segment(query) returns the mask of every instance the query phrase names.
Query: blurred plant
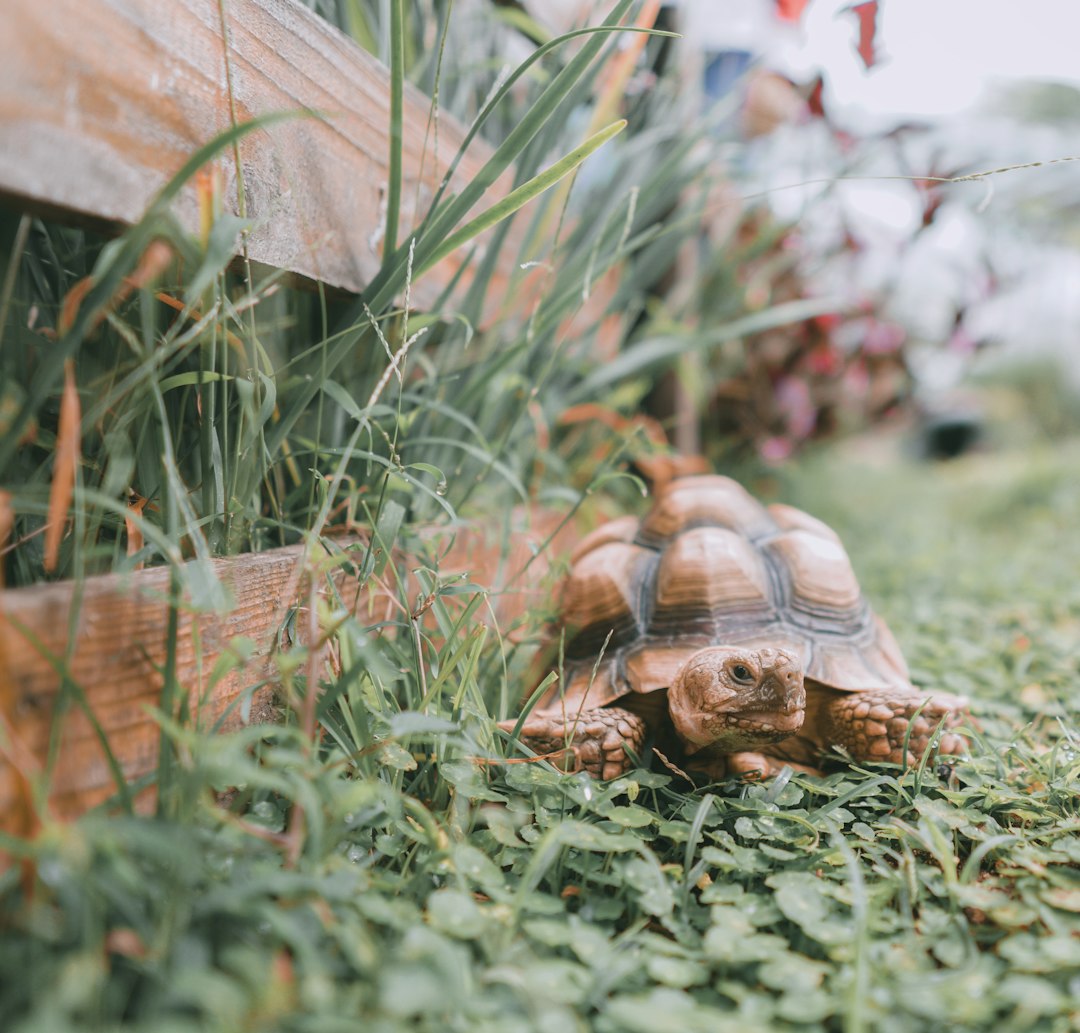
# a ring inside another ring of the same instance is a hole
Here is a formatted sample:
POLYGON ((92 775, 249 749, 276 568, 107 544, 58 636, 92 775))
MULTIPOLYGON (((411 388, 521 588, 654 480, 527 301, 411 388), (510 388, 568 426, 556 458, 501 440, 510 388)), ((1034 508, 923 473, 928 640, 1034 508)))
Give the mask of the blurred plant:
MULTIPOLYGON (((836 311, 826 311, 792 325, 751 334, 729 343, 710 361, 706 434, 716 456, 755 452, 767 462, 781 462, 810 441, 853 430, 895 415, 910 400, 910 377, 903 354, 906 332, 867 302, 860 311, 848 308, 840 298, 833 298, 836 311)), ((718 281, 728 284, 729 297, 742 297, 749 310, 792 302, 813 293, 805 271, 807 261, 826 262, 830 256, 809 255, 797 229, 780 223, 763 208, 748 210, 737 228, 730 247, 714 251, 703 284, 700 306, 704 322, 710 320, 715 299, 725 295, 711 286, 718 281)))
MULTIPOLYGON (((532 206, 533 243, 544 277, 519 269, 509 284, 495 283, 496 255, 508 242, 506 217, 567 174, 622 127, 618 121, 582 137, 558 115, 587 105, 610 32, 592 32, 552 43, 540 57, 547 74, 530 82, 513 131, 475 182, 456 196, 444 196, 412 234, 387 232, 389 251, 382 271, 358 302, 352 304, 281 289, 278 275, 244 280, 227 270, 242 222, 219 213, 212 175, 199 188, 205 224, 201 240, 188 239, 169 217, 168 202, 180 182, 229 142, 222 138, 200 155, 132 232, 115 245, 26 218, 9 221, 0 479, 11 488, 11 582, 174 559, 204 549, 210 555, 291 540, 304 530, 321 530, 347 484, 357 493, 350 506, 375 518, 384 499, 397 495, 417 518, 455 514, 483 481, 504 498, 526 498, 520 472, 532 466, 535 423, 528 410, 555 366, 557 328, 583 306, 589 277, 600 276, 643 241, 625 225, 626 196, 613 196, 609 218, 553 238, 537 231, 558 226, 565 195, 549 196, 561 209, 532 206), (494 225, 495 237, 470 258, 478 270, 462 303, 417 318, 395 303, 435 260, 494 225), (494 334, 469 342, 526 279, 533 281, 533 296, 508 349, 494 334), (516 191, 484 215, 462 224, 487 185, 514 162, 516 191), (74 498, 75 527, 43 555, 41 531, 50 526, 54 535, 67 523, 67 498, 74 498), (579 249, 577 263, 551 263, 569 247, 579 249), (578 146, 562 150, 565 137, 577 137, 578 146)), ((491 96, 486 111, 499 111, 514 99, 513 81, 491 96)), ((630 4, 622 2, 610 21, 618 22, 630 4)))

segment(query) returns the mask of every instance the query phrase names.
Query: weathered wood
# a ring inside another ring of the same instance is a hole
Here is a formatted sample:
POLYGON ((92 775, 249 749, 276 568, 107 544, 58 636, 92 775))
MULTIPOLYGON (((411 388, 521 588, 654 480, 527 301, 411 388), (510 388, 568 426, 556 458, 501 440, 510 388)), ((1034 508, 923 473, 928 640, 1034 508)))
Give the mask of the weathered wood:
MULTIPOLYGON (((72 682, 84 694, 126 775, 134 779, 154 768, 160 730, 144 708, 158 705, 167 648, 169 570, 162 568, 126 575, 109 575, 86 580, 77 599, 74 583, 66 582, 4 592, 0 597, 0 716, 3 738, 18 745, 0 770, 0 814, 9 814, 18 799, 22 777, 36 775, 45 761, 62 682, 56 663, 64 664, 72 682), (68 626, 74 627, 75 643, 68 660, 68 626)), ((250 662, 217 683, 206 708, 216 718, 244 689, 268 676, 278 603, 292 581, 295 597, 302 549, 294 548, 214 563, 215 573, 235 599, 235 608, 226 614, 186 612, 181 616, 176 660, 178 680, 190 694, 193 708, 199 708, 202 687, 217 657, 234 635, 245 634, 259 643, 250 662)), ((85 713, 73 705, 63 716, 61 747, 50 785, 51 810, 63 817, 106 799, 116 789, 95 732, 85 713)))
MULTIPOLYGON (((159 706, 167 648, 169 569, 157 568, 125 575, 113 574, 89 578, 80 585, 65 582, 0 591, 0 827, 25 828, 29 820, 26 786, 44 765, 61 695, 62 670, 84 695, 127 779, 136 779, 155 770, 160 730, 147 708, 159 706), (69 627, 74 628, 74 643, 69 650, 69 627)), ((213 572, 231 598, 231 604, 217 611, 186 609, 180 615, 175 675, 201 725, 208 728, 244 692, 264 680, 276 685, 275 648, 283 621, 292 606, 306 607, 310 596, 306 572, 318 568, 319 559, 297 546, 213 561, 213 572), (207 678, 231 641, 241 635, 256 645, 250 658, 210 688, 207 678)), ((476 584, 509 587, 491 600, 502 631, 551 591, 544 581, 553 556, 565 555, 575 530, 550 511, 514 514, 516 527, 505 556, 494 543, 501 537, 482 527, 459 530, 439 566, 443 573, 469 572, 476 584), (527 577, 512 581, 537 547, 558 530, 552 546, 532 565, 527 577)), ((71 817, 111 796, 116 788, 92 723, 74 704, 62 716, 60 747, 49 783, 49 812, 56 817, 71 817)), ((345 573, 336 574, 340 595, 374 623, 396 616, 388 597, 359 592, 345 573)), ((266 719, 269 688, 256 700, 253 720, 266 719)), ((233 728, 244 721, 237 706, 228 724, 233 728)), ((302 638, 307 619, 295 621, 297 637, 302 638)))
MULTIPOLYGON (((102 225, 135 222, 161 187, 199 147, 232 124, 218 0, 10 0, 4 6, 0 36, 0 192, 20 206, 76 214, 102 225)), ((256 223, 247 250, 254 260, 350 291, 360 291, 378 269, 389 155, 389 74, 384 67, 340 32, 292 0, 225 0, 229 62, 237 122, 270 112, 311 108, 324 116, 292 119, 249 133, 239 145, 248 216, 256 223)), ((402 234, 425 208, 465 134, 457 122, 442 114, 437 135, 426 136, 431 101, 410 87, 404 101, 402 234)), ((419 307, 430 304, 461 262, 453 256, 419 281, 412 297, 419 307)), ((455 176, 454 191, 470 179, 491 151, 477 141, 455 176)), ((236 172, 231 149, 220 157, 226 207, 236 210, 236 172)), ((193 231, 199 222, 195 193, 189 188, 175 205, 182 222, 193 231)), ((506 191, 504 181, 483 204, 506 191)))

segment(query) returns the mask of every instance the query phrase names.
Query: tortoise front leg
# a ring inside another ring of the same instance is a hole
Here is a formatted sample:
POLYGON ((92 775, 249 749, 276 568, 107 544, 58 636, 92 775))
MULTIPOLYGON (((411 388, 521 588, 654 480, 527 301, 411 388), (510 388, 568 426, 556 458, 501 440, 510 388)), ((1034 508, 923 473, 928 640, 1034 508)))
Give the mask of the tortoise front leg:
POLYGON ((820 743, 827 748, 832 745, 843 746, 855 760, 886 761, 905 766, 917 763, 928 748, 939 725, 944 723, 945 729, 937 742, 937 752, 944 754, 962 753, 966 743, 960 736, 948 730, 956 725, 966 712, 966 700, 946 694, 923 694, 897 689, 850 693, 832 693, 819 709, 816 724, 820 743), (908 755, 903 755, 906 738, 908 755))
MULTIPOLYGON (((526 720, 519 735, 520 741, 536 753, 563 770, 571 772, 584 770, 594 777, 605 779, 615 778, 630 769, 632 763, 623 746, 627 746, 637 755, 641 755, 646 736, 646 723, 637 715, 622 708, 604 706, 574 714, 551 710, 533 712, 526 720)), ((498 724, 504 731, 512 732, 515 721, 503 721, 498 724)))
POLYGON ((770 753, 755 751, 741 751, 710 759, 707 763, 701 764, 692 759, 686 763, 691 772, 701 774, 713 781, 718 781, 728 778, 741 778, 746 781, 759 781, 779 775, 787 767, 798 773, 817 776, 822 774, 820 768, 770 753))

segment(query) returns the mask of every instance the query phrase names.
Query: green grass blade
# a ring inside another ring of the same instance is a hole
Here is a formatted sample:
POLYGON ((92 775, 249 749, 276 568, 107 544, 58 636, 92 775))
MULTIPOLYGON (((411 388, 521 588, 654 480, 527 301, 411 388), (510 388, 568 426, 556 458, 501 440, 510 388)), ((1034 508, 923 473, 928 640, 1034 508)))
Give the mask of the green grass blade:
MULTIPOLYGON (((463 190, 443 207, 421 231, 420 238, 422 245, 432 240, 436 246, 484 195, 550 121, 555 112, 584 74, 604 44, 606 35, 593 34, 578 53, 556 76, 530 108, 527 114, 511 131, 492 156, 463 190)), ((604 24, 611 29, 630 7, 628 0, 621 0, 604 24)))
POLYGON ((553 671, 547 675, 530 695, 516 721, 510 736, 511 741, 519 741, 520 733, 529 715, 551 684, 558 679, 558 674, 553 671))
POLYGON ((403 104, 404 80, 404 59, 403 0, 390 0, 390 116, 389 139, 389 179, 387 191, 387 206, 384 255, 391 256, 396 249, 402 190, 403 104))
POLYGON ((507 218, 574 170, 602 145, 622 131, 627 125, 626 120, 619 120, 602 129, 548 168, 519 187, 445 239, 430 257, 424 260, 419 269, 422 273, 486 230, 507 218))
POLYGON ((428 228, 428 221, 437 209, 452 178, 472 141, 493 112, 508 95, 514 85, 532 65, 561 45, 578 37, 589 35, 616 32, 646 32, 652 35, 673 36, 677 34, 656 30, 646 30, 631 26, 604 25, 584 28, 572 31, 550 40, 539 47, 522 62, 501 85, 474 120, 447 171, 434 197, 424 224, 421 229, 425 233, 428 228))

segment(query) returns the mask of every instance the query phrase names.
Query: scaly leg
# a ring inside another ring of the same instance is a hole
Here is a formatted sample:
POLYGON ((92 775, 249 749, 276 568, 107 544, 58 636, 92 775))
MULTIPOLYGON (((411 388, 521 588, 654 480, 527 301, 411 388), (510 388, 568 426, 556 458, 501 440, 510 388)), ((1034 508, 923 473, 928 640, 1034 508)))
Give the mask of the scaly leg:
MULTIPOLYGON (((571 772, 584 770, 596 778, 613 779, 631 768, 631 761, 624 749, 624 744, 640 757, 646 736, 646 723, 637 715, 619 707, 602 707, 571 714, 552 710, 534 712, 526 720, 520 732, 520 740, 537 754, 545 757, 558 767, 571 772)), ((509 733, 514 727, 515 721, 504 721, 498 726, 509 733)))
POLYGON ((756 781, 776 776, 786 767, 802 774, 819 776, 823 773, 820 768, 774 755, 757 752, 743 751, 729 755, 726 759, 728 777, 739 776, 748 781, 756 781))
POLYGON ((966 745, 960 736, 950 731, 966 713, 966 699, 945 694, 920 694, 897 689, 850 693, 831 693, 818 709, 816 727, 820 742, 826 748, 832 745, 842 746, 857 760, 886 761, 902 765, 917 764, 927 749, 939 725, 944 722, 945 729, 938 740, 937 751, 942 754, 962 753, 966 745), (907 738, 907 757, 903 754, 907 738))
POLYGON ((688 772, 713 781, 735 778, 740 778, 746 781, 759 781, 774 777, 787 767, 798 773, 818 776, 822 774, 820 769, 802 760, 781 755, 775 746, 768 752, 745 750, 704 758, 699 754, 685 760, 688 772))

